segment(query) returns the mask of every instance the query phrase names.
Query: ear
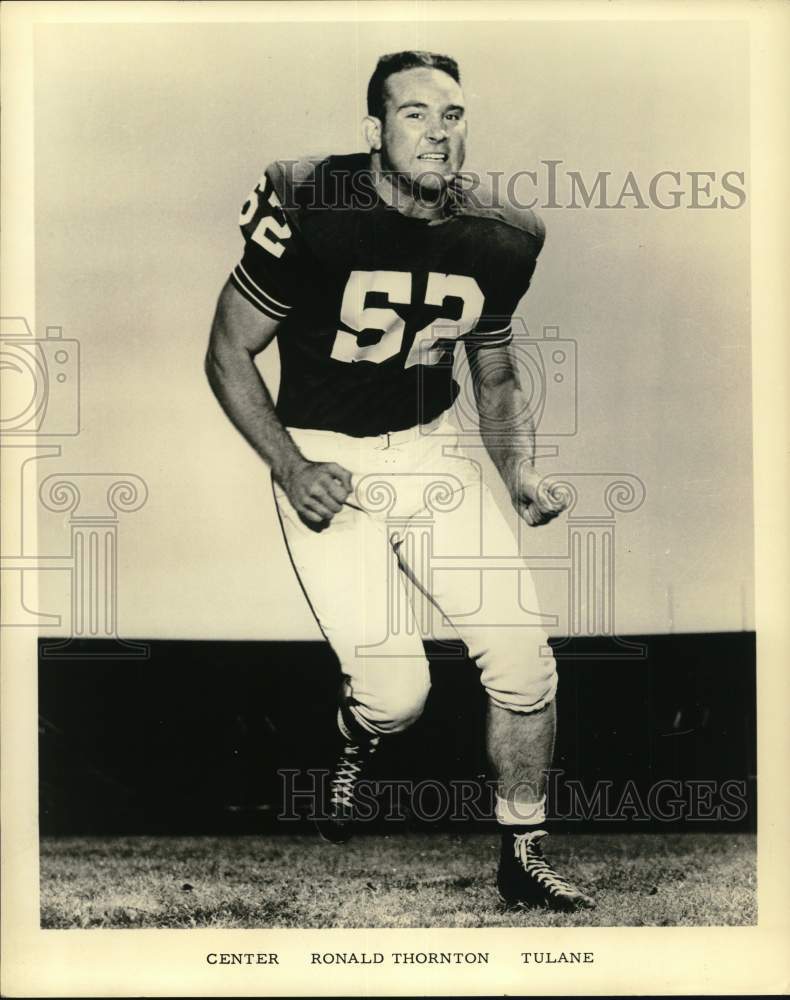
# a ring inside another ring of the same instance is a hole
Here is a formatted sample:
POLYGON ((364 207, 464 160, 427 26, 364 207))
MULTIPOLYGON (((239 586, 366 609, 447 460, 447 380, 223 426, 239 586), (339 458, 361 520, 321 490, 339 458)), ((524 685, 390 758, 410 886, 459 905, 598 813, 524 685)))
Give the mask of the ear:
POLYGON ((365 141, 370 149, 374 151, 380 151, 382 147, 382 123, 379 118, 372 116, 366 116, 363 120, 363 134, 365 141))

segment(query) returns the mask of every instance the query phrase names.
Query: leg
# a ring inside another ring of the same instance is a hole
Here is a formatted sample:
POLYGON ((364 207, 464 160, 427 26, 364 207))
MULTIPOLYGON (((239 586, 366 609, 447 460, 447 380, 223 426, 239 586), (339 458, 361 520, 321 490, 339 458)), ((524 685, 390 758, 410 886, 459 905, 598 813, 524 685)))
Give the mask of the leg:
POLYGON ((513 532, 488 491, 466 473, 467 485, 452 508, 435 513, 432 558, 447 560, 445 567, 434 571, 410 557, 411 548, 405 544, 398 549, 405 570, 453 626, 479 668, 488 696, 487 746, 489 757, 499 782, 498 817, 503 823, 522 824, 526 817, 541 822, 547 772, 553 755, 557 677, 554 659, 540 618, 534 582, 524 560, 519 556, 513 532), (485 557, 492 554, 505 561, 506 568, 486 569, 485 557))
POLYGON ((339 658, 342 674, 336 756, 315 823, 323 839, 339 845, 351 838, 357 812, 359 783, 367 777, 382 735, 403 731, 422 713, 429 687, 429 671, 417 629, 410 629, 400 647, 401 656, 388 655, 377 644, 387 633, 388 585, 404 587, 385 526, 360 509, 346 505, 321 532, 301 521, 281 490, 275 487, 275 496, 288 550, 295 569, 321 629, 339 658))
POLYGON ((285 539, 294 568, 320 627, 339 659, 343 678, 343 697, 354 723, 369 735, 380 736, 404 730, 421 715, 429 688, 428 666, 419 634, 407 635, 400 646, 401 656, 375 655, 375 650, 365 650, 386 634, 387 580, 400 576, 391 570, 395 560, 384 526, 362 511, 346 505, 325 530, 318 531, 302 522, 280 489, 275 486, 275 496, 285 539))
MULTIPOLYGON (((531 575, 518 553, 514 534, 486 489, 469 482, 458 504, 435 517, 435 555, 450 557, 450 568, 433 573, 413 561, 406 569, 455 628, 477 664, 488 695, 487 749, 498 780, 497 816, 502 836, 497 885, 502 902, 512 908, 539 905, 562 911, 594 907, 593 901, 551 867, 543 855, 546 777, 553 755, 556 722, 555 703, 557 680, 555 664, 546 633, 539 623, 537 597, 531 575), (510 570, 477 568, 491 551, 505 555, 510 570), (469 569, 464 568, 464 554, 469 557, 469 569)), ((404 546, 402 559, 410 549, 404 546)))
POLYGON ((510 816, 520 824, 541 823, 545 817, 546 775, 553 759, 556 724, 556 709, 553 701, 534 713, 520 713, 501 707, 489 699, 487 713, 487 744, 488 756, 498 780, 498 791, 500 806, 500 819, 504 822, 506 816, 510 816))

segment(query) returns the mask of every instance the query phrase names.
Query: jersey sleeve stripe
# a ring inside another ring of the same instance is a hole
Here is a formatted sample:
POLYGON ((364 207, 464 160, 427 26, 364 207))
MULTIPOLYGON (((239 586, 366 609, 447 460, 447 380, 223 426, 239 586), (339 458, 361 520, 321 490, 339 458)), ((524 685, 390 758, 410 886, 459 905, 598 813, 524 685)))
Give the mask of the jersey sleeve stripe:
POLYGON ((291 305, 282 302, 277 299, 258 285, 246 270, 241 262, 236 266, 248 283, 250 289, 263 297, 275 307, 287 311, 291 309, 291 305))
POLYGON ((281 320, 285 318, 286 314, 280 311, 275 311, 262 300, 251 292, 240 280, 235 269, 230 276, 231 281, 236 288, 251 304, 271 318, 277 320, 281 320))
POLYGON ((284 309, 278 308, 271 304, 270 297, 258 289, 255 284, 251 289, 249 282, 245 279, 243 269, 238 265, 231 274, 231 279, 238 290, 254 305, 272 318, 280 320, 287 316, 290 308, 284 309))
POLYGON ((475 332, 464 337, 465 342, 473 344, 476 348, 484 348, 502 346, 508 343, 512 340, 512 329, 510 326, 496 331, 489 332, 475 332))
POLYGON ((493 337, 506 334, 511 330, 511 326, 509 323, 500 328, 492 330, 484 330, 486 331, 478 330, 474 332, 482 336, 493 337))

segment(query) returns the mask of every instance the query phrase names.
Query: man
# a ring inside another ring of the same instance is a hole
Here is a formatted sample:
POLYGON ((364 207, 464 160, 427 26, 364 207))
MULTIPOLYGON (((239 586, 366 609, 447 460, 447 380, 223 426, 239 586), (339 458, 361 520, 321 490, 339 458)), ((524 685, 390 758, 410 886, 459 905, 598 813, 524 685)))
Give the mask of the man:
MULTIPOLYGON (((465 555, 483 509, 485 536, 517 553, 511 530, 489 499, 476 465, 460 456, 445 416, 459 389, 452 376, 453 346, 461 339, 467 352, 484 443, 519 512, 531 526, 545 524, 564 509, 534 468, 534 433, 510 348, 512 314, 527 289, 545 234, 535 214, 482 206, 459 184, 467 127, 458 66, 451 58, 422 51, 383 56, 370 80, 364 134, 371 153, 269 165, 241 211, 245 252, 219 297, 206 364, 210 384, 231 420, 271 469, 277 506, 291 560, 323 633, 339 656, 343 678, 337 724, 343 741, 332 779, 331 813, 320 829, 328 840, 347 840, 354 814, 354 791, 380 741, 418 719, 428 693, 428 667, 419 635, 404 631, 396 652, 377 655, 388 606, 388 580, 405 576, 427 593, 466 644, 488 694, 487 747, 498 781, 496 812, 503 836, 497 887, 507 907, 541 905, 570 911, 595 904, 551 867, 542 854, 545 819, 545 775, 554 751, 556 669, 546 636, 525 611, 515 624, 470 625, 480 583, 477 572, 430 573, 406 542, 404 525, 425 513, 431 482, 445 494, 434 519, 444 551, 465 555), (276 407, 252 360, 277 336, 282 379, 276 407)), ((525 567, 526 603, 536 608, 533 584, 525 567)))

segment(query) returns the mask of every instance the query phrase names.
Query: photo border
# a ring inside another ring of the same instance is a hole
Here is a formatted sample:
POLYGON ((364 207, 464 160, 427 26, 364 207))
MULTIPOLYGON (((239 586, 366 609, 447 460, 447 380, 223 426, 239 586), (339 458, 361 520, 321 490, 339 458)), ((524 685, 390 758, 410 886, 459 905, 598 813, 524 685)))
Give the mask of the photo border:
POLYGON ((781 993, 790 984, 789 841, 790 679, 786 616, 788 606, 787 456, 788 272, 788 123, 781 98, 790 84, 790 7, 779 3, 617 3, 561 2, 525 4, 391 3, 372 4, 6 3, 3 8, 2 116, 3 314, 25 315, 34 328, 32 28, 45 21, 164 21, 443 20, 737 20, 749 23, 752 65, 750 194, 752 213, 752 321, 758 694, 758 771, 763 791, 758 800, 758 875, 759 925, 755 928, 631 928, 392 930, 40 930, 38 885, 36 636, 34 630, 4 629, 2 639, 2 991, 5 996, 401 995, 596 994, 781 993), (331 974, 304 961, 310 950, 422 950, 430 937, 432 949, 492 952, 488 966, 341 968, 331 974), (595 962, 579 967, 532 967, 527 975, 517 956, 525 949, 593 951, 595 962), (280 967, 207 967, 206 953, 220 951, 279 951, 280 967))

